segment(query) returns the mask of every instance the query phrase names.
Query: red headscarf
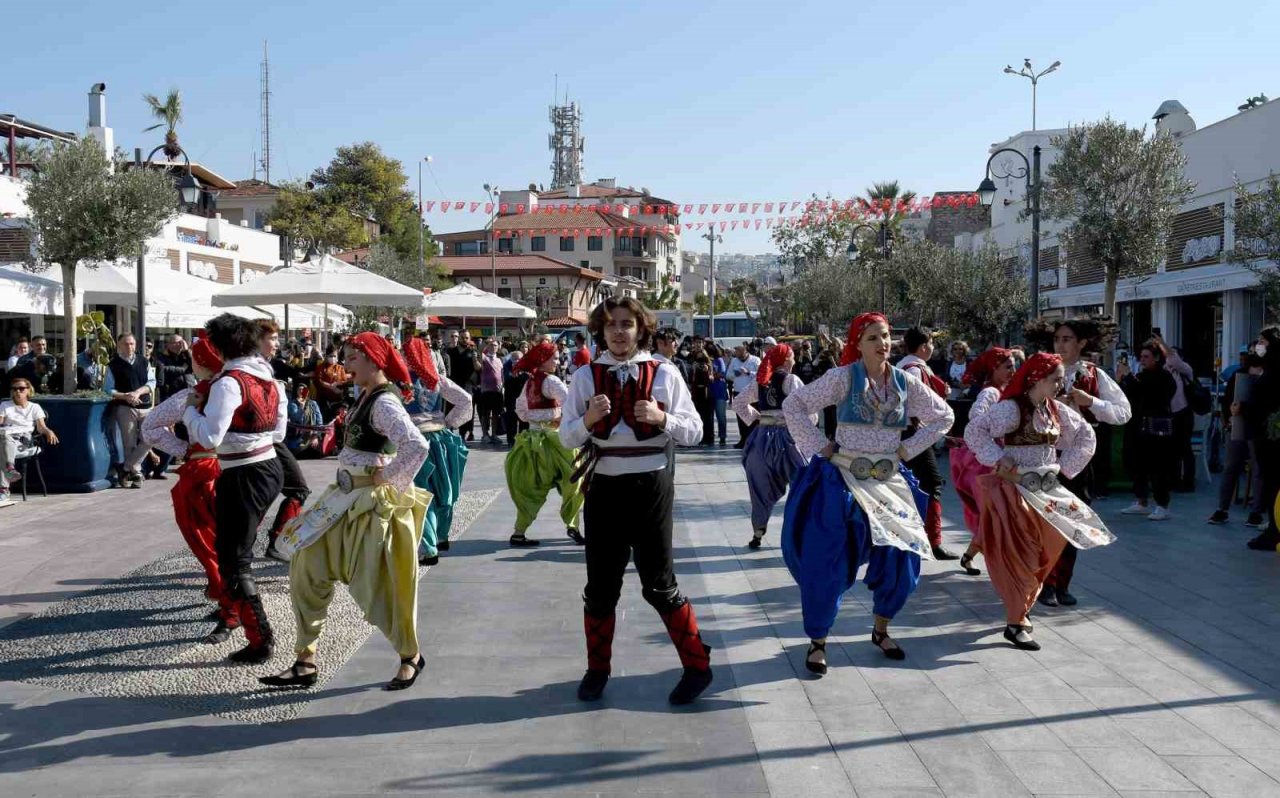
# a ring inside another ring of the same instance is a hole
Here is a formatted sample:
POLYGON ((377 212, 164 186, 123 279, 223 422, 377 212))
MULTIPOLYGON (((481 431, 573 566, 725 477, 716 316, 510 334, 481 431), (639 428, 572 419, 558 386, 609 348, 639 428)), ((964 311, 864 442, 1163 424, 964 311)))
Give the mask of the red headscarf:
POLYGON ((861 314, 853 319, 849 326, 845 345, 841 354, 840 365, 844 366, 857 361, 861 358, 859 343, 861 337, 868 327, 877 322, 889 325, 887 317, 877 312, 870 312, 861 314))
POLYGON ((772 347, 765 355, 762 363, 757 373, 757 384, 762 385, 768 385, 772 378, 774 370, 784 364, 792 356, 792 348, 786 344, 779 344, 772 347))
POLYGON ((1001 394, 1001 400, 1012 399, 1025 395, 1032 387, 1062 365, 1062 358, 1055 354, 1041 352, 1029 357, 1019 369, 1001 394))
POLYGON ((995 369, 1006 360, 1012 357, 1011 350, 999 347, 991 347, 969 363, 962 378, 962 382, 967 385, 981 384, 985 386, 989 381, 995 369))
POLYGON ((215 373, 221 372, 223 365, 223 359, 206 338, 200 337, 191 347, 191 353, 193 362, 215 373))
POLYGON ((558 352, 556 345, 548 341, 543 341, 531 348, 513 367, 513 371, 529 373, 530 377, 530 383, 527 389, 532 396, 541 396, 543 382, 548 375, 540 367, 557 356, 558 352))
POLYGON ((386 339, 372 332, 363 332, 347 340, 347 344, 366 356, 393 382, 404 384, 411 381, 408 368, 400 355, 386 339))
POLYGON ((413 371, 429 391, 434 391, 439 383, 439 374, 428 343, 423 338, 413 337, 405 345, 405 357, 413 371))

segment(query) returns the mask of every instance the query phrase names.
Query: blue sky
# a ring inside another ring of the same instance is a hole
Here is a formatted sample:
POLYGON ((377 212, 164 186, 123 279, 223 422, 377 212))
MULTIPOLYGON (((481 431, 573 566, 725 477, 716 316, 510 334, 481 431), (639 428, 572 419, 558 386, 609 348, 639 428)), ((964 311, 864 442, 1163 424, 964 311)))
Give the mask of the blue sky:
MULTIPOLYGON (((919 192, 975 188, 990 144, 1030 126, 1030 86, 1000 73, 1006 63, 1064 61, 1040 86, 1039 122, 1042 129, 1111 116, 1143 125, 1163 99, 1180 99, 1201 126, 1228 116, 1249 95, 1280 96, 1280 3, 1242 2, 907 3, 866 5, 847 2, 509 2, 469 3, 410 2, 134 3, 64 2, 27 4, 6 22, 0 110, 66 130, 83 130, 88 86, 106 81, 116 142, 127 149, 158 144, 140 95, 179 87, 187 108, 180 139, 194 159, 233 179, 248 178, 258 141, 258 78, 263 38, 270 41, 273 89, 273 179, 304 177, 342 144, 371 139, 404 163, 416 190, 416 159, 431 154, 436 181, 424 171, 426 199, 483 200, 482 183, 511 187, 550 181, 547 114, 555 75, 584 110, 586 178, 612 177, 681 203, 802 199, 813 193, 850 197, 876 180, 894 179, 919 192)), ((766 232, 727 233, 727 251, 770 251, 766 232)), ((464 216, 432 214, 432 228, 443 232, 473 226, 464 216)))

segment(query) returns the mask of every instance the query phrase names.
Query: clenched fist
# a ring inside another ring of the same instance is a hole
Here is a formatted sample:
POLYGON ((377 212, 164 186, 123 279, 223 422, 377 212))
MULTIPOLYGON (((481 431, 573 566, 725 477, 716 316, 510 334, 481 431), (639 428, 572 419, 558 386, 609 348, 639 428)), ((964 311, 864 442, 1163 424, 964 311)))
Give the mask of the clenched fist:
POLYGON ((585 426, 589 428, 593 426, 609 415, 611 411, 611 404, 608 396, 602 394, 594 396, 589 400, 587 410, 583 418, 585 426))
POLYGON ((650 400, 641 400, 636 402, 635 407, 635 417, 638 422, 653 425, 661 428, 665 427, 666 418, 667 414, 661 408, 657 402, 650 400))

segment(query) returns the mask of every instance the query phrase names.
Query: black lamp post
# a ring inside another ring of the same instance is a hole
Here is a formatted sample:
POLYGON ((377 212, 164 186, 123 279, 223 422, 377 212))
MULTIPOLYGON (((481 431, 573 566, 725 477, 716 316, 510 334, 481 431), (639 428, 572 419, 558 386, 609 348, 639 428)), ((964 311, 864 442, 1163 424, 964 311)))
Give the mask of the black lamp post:
POLYGON ((851 232, 851 239, 846 252, 846 256, 851 264, 858 258, 857 235, 860 230, 867 230, 877 235, 877 250, 886 263, 882 263, 880 269, 880 304, 882 313, 887 313, 886 285, 884 271, 887 266, 887 261, 892 253, 893 242, 894 238, 886 219, 876 227, 866 223, 856 223, 851 232))
POLYGON ((1030 162, 1022 152, 1011 148, 1002 148, 993 153, 987 162, 985 176, 977 190, 982 206, 991 207, 998 189, 991 177, 999 179, 1024 179, 1032 218, 1030 291, 1031 305, 1031 318, 1035 318, 1040 312, 1039 281, 1040 249, 1040 231, 1041 149, 1038 145, 1033 148, 1033 154, 1030 162), (1014 168, 1000 167, 1000 173, 993 173, 992 165, 998 155, 1011 152, 1022 160, 1021 168, 1015 164, 1014 168))
MULTIPOLYGON (((145 285, 145 255, 146 247, 145 242, 138 256, 136 281, 137 285, 137 315, 135 325, 135 334, 137 342, 137 352, 145 353, 146 330, 145 309, 146 300, 145 285)), ((201 189, 200 181, 193 175, 189 157, 182 148, 177 148, 184 159, 185 172, 177 182, 177 186, 183 205, 193 205, 198 201, 201 189)), ((141 148, 135 148, 135 165, 141 168, 151 166, 153 156, 168 145, 161 145, 152 150, 145 161, 141 158, 141 148)))

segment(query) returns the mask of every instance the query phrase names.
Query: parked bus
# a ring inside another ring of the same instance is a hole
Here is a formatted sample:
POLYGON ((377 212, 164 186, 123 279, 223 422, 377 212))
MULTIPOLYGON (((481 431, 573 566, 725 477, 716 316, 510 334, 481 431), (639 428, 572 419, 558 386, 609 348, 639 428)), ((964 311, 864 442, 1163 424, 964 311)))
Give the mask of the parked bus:
POLYGON ((704 337, 712 337, 718 344, 731 348, 758 337, 758 318, 742 311, 715 313, 715 330, 713 336, 708 336, 709 315, 700 314, 693 316, 693 334, 704 337))

